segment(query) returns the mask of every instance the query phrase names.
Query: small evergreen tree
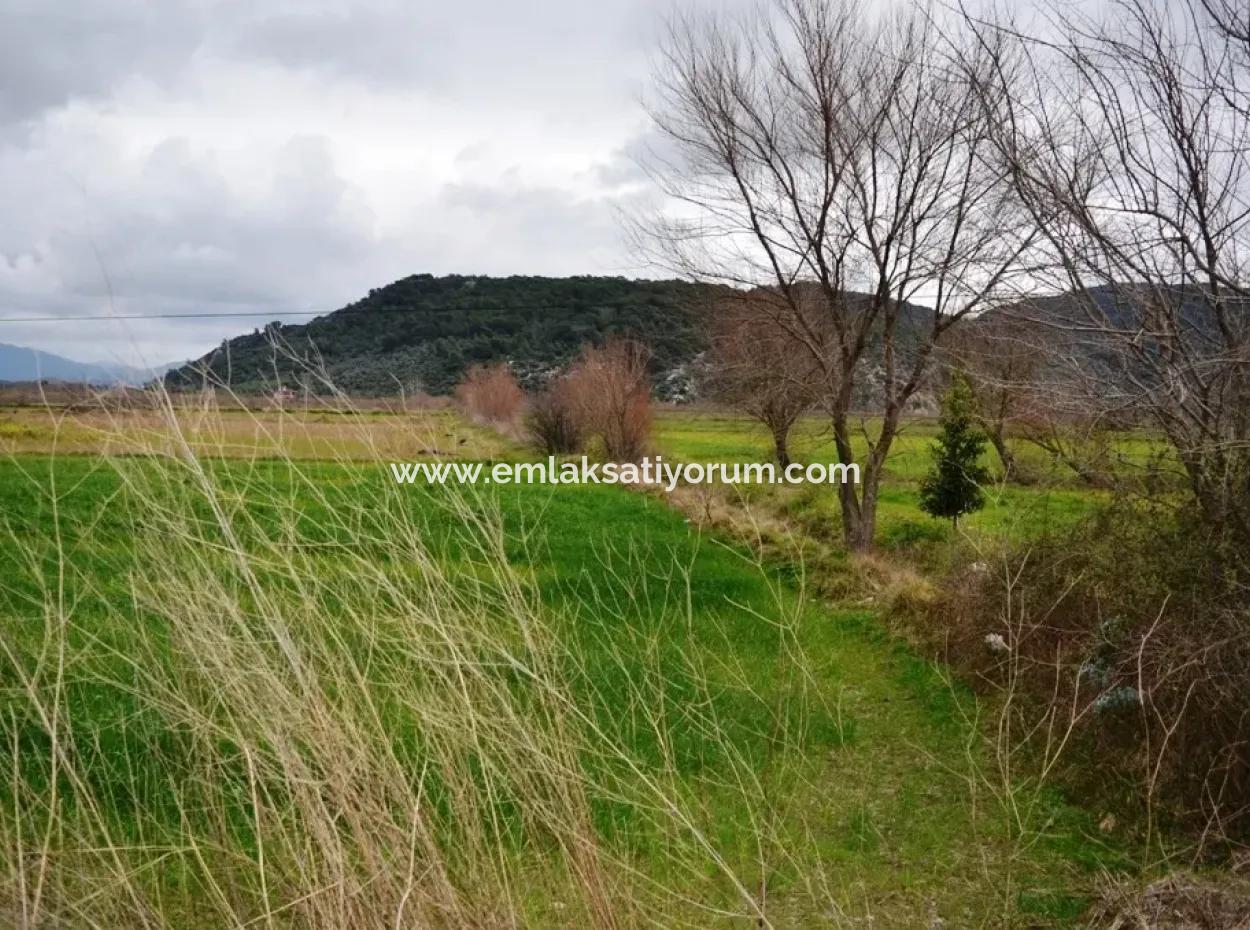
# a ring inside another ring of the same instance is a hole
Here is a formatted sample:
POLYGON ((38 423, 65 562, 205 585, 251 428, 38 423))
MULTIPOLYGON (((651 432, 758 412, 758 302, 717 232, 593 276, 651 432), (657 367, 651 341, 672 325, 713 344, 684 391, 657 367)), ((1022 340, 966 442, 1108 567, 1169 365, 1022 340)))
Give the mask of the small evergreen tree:
POLYGON ((979 463, 987 438, 977 425, 974 393, 966 376, 957 370, 942 401, 941 432, 932 451, 934 461, 929 473, 922 483, 920 501, 923 510, 934 517, 949 517, 956 526, 960 516, 980 509, 985 502, 981 487, 988 479, 988 471, 979 463))

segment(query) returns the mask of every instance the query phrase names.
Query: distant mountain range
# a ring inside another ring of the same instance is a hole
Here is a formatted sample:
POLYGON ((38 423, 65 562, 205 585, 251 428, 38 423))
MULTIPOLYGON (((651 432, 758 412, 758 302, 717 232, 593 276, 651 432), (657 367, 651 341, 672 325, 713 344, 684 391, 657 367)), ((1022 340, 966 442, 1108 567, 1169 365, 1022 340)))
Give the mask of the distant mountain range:
POLYGON ((80 362, 52 353, 32 348, 0 343, 0 382, 56 381, 103 386, 119 384, 140 385, 162 374, 170 366, 163 366, 155 371, 122 365, 80 362))
MULTIPOLYGON (((304 324, 273 323, 227 341, 192 363, 166 367, 165 384, 174 389, 199 387, 208 379, 243 393, 269 392, 279 387, 325 393, 324 380, 351 394, 381 396, 408 392, 449 393, 472 364, 507 360, 525 387, 536 387, 575 356, 582 346, 618 335, 638 339, 651 347, 653 380, 658 398, 679 401, 695 399, 706 336, 702 313, 726 292, 714 286, 685 282, 586 276, 563 278, 528 276, 505 277, 417 274, 370 291, 363 299, 304 324)), ((84 363, 32 349, 0 344, 0 381, 55 380, 99 385, 144 383, 160 373, 118 365, 84 363)), ((1134 288, 1122 286, 1090 289, 1080 300, 1072 293, 1038 297, 992 309, 982 320, 1013 312, 1063 325, 1079 318, 1084 301, 1092 301, 1119 325, 1130 325, 1136 316, 1134 288)), ((901 303, 897 355, 905 363, 931 323, 931 309, 901 303)), ((863 410, 879 406, 885 369, 881 347, 870 337, 857 403, 863 410)), ((936 400, 928 383, 913 398, 914 408, 933 408, 936 400)), ((1195 337, 1208 337, 1209 319, 1195 309, 1195 337)), ((1096 346, 1083 347, 1090 363, 1105 369, 1108 364, 1096 346)), ((1058 339, 1042 330, 1038 338, 1058 339)), ((1191 298, 1178 292, 1182 304, 1191 298)))

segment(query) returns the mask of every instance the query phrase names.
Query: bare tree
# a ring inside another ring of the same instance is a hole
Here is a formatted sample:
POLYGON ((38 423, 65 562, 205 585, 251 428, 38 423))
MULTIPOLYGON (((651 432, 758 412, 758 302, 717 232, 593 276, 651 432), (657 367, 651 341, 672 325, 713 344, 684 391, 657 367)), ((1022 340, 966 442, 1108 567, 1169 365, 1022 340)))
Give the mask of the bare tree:
POLYGON ((743 411, 764 425, 771 437, 777 463, 783 468, 791 463, 788 441, 791 430, 800 417, 811 408, 820 395, 823 384, 822 372, 808 351, 785 330, 776 326, 766 303, 762 307, 756 294, 747 294, 722 300, 711 309, 708 372, 705 388, 712 397, 743 411))
POLYGON ((1118 424, 1087 404, 1073 404, 1072 384, 1064 363, 1056 361, 1056 338, 1045 329, 1023 319, 1011 303, 963 327, 947 349, 947 364, 968 376, 976 395, 978 420, 998 454, 1006 479, 1027 482, 1036 477, 1019 461, 1008 436, 1035 447, 1090 486, 1107 489, 1115 485, 1110 434, 1118 424))
POLYGON ((986 96, 999 116, 992 139, 1017 196, 1043 234, 1033 257, 1049 271, 1037 283, 1070 290, 1069 296, 1022 302, 1015 310, 1020 317, 1049 329, 1069 370, 1067 401, 1091 415, 1149 422, 1171 443, 1197 513, 1212 527, 1250 544, 1250 279, 1246 266, 1250 245, 1250 52, 1247 3, 1223 0, 1117 0, 1102 19, 1084 18, 1066 6, 1051 15, 1051 35, 1029 38, 1008 24, 969 21, 997 66, 986 96), (1003 92, 1007 73, 1016 91, 1003 92))
POLYGON ((1033 411, 1032 392, 1039 367, 1039 355, 1030 329, 1004 314, 996 313, 963 327, 949 346, 949 365, 965 374, 971 383, 976 399, 976 414, 1002 465, 1004 476, 1010 480, 1024 478, 1021 467, 1008 441, 1008 433, 1030 418, 1033 411))
MULTIPOLYGON (((869 8, 852 0, 781 0, 752 18, 682 19, 673 24, 657 75, 659 90, 651 112, 669 155, 652 159, 652 173, 675 206, 645 228, 644 245, 654 257, 688 276, 749 288, 764 286, 766 313, 818 365, 826 386, 819 401, 828 413, 839 460, 860 463, 861 482, 839 490, 844 538, 849 548, 862 552, 873 545, 881 474, 908 401, 921 386, 937 343, 964 317, 982 306, 1018 265, 1032 232, 1013 211, 1001 170, 984 157, 991 117, 983 105, 988 76, 951 66, 948 33, 911 7, 869 8), (852 406, 869 357, 881 358, 882 419, 878 431, 863 430, 866 451, 861 460, 854 445, 857 423, 852 406), (802 303, 816 296, 824 325, 814 330, 802 303)), ((971 47, 959 59, 991 64, 995 57, 971 47)))

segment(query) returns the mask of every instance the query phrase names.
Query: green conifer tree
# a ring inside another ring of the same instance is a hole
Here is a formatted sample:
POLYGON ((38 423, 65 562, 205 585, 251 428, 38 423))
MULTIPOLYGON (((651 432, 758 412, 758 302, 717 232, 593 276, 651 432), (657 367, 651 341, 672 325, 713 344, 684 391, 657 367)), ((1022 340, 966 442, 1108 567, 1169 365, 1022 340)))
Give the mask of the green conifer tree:
POLYGON ((920 501, 923 510, 933 516, 950 518, 955 526, 960 516, 980 509, 984 503, 982 486, 988 479, 988 471, 979 463, 987 438, 977 424, 974 393, 966 376, 957 370, 942 401, 941 432, 932 451, 934 461, 929 473, 922 483, 920 501))

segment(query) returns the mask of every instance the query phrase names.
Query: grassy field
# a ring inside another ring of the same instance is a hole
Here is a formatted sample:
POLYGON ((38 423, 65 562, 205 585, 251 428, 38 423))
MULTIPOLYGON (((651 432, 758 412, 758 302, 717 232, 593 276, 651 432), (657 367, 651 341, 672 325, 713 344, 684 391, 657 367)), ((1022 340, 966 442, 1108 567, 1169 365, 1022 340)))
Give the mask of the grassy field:
MULTIPOLYGON (((429 436, 469 437, 436 451, 473 458, 523 454, 510 444, 442 414, 335 419, 324 457, 303 438, 311 424, 280 417, 131 424, 102 447, 110 451, 170 450, 182 457, 100 455, 100 435, 76 438, 73 457, 37 451, 65 434, 11 437, 19 449, 0 465, 0 630, 0 715, 3 870, 0 904, 20 924, 135 926, 932 926, 1066 926, 1077 917, 1104 870, 1125 864, 1099 837, 1095 817, 1024 777, 1003 777, 971 697, 884 633, 869 610, 812 602, 792 571, 781 577, 743 550, 698 531, 659 499, 618 488, 521 487, 468 490, 395 486, 383 464, 389 455, 433 450, 429 436)), ((657 442, 665 454, 712 460, 758 456, 759 438, 741 420, 664 417, 657 442)), ((885 538, 918 519, 909 489, 926 439, 919 428, 902 444, 882 523, 885 538)), ((1084 506, 1076 489, 1029 490, 1074 513, 1084 506)), ((807 514, 828 506, 824 497, 802 504, 807 514)))
POLYGON ((169 454, 174 451, 168 415, 177 416, 180 441, 184 440, 194 453, 213 457, 321 459, 412 459, 453 457, 496 460, 518 454, 515 445, 502 439, 495 431, 471 423, 450 410, 420 410, 404 415, 385 412, 364 412, 328 409, 276 411, 183 407, 168 414, 158 410, 51 409, 32 406, 0 407, 0 454, 44 453, 122 455, 141 453, 169 454))
MULTIPOLYGON (((1037 477, 1034 485, 993 484, 985 488, 986 507, 961 521, 962 534, 1028 540, 1062 529, 1089 512, 1106 495, 1090 489, 1032 445, 1012 442, 1018 459, 1037 477)), ((880 496, 878 538, 884 549, 898 549, 920 542, 947 542, 956 535, 949 523, 931 518, 919 509, 919 484, 930 466, 930 448, 938 428, 931 420, 908 421, 894 445, 886 466, 886 479, 880 496)), ((694 461, 768 461, 772 443, 763 427, 743 416, 666 412, 657 419, 656 446, 665 456, 694 461)), ((840 523, 836 494, 830 487, 775 488, 754 493, 772 497, 774 505, 805 525, 836 537, 840 523)), ((818 417, 807 417, 795 427, 791 444, 792 455, 801 462, 835 462, 837 458, 827 423, 818 417)), ((1113 448, 1118 462, 1126 467, 1146 461, 1159 450, 1147 437, 1121 436, 1113 448)), ((992 474, 1002 471, 991 448, 982 460, 992 474)), ((874 435, 880 425, 870 420, 863 423, 868 436, 874 435)), ((861 453, 867 444, 862 435, 857 444, 861 453)))

